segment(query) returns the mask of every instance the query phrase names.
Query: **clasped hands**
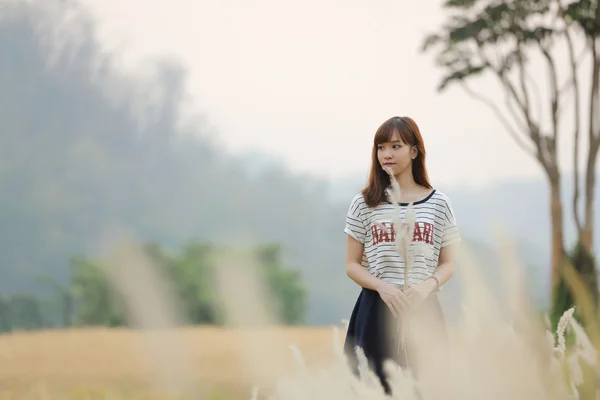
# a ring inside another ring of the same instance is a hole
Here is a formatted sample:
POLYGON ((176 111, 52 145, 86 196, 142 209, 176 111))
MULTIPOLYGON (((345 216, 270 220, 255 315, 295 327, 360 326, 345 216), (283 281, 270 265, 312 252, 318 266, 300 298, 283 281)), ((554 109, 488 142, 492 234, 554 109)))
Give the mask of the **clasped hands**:
POLYGON ((397 317, 415 307, 425 300, 436 288, 435 280, 431 279, 428 279, 419 284, 409 286, 404 292, 398 288, 382 281, 377 290, 381 298, 391 311, 394 317, 397 317))

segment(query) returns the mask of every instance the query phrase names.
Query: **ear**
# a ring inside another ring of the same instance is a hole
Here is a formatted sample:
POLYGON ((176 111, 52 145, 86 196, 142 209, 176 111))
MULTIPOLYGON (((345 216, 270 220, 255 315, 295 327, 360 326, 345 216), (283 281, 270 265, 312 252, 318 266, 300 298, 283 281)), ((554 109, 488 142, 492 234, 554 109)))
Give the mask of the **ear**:
POLYGON ((418 150, 417 146, 413 146, 411 150, 411 158, 414 159, 416 158, 418 154, 418 150))

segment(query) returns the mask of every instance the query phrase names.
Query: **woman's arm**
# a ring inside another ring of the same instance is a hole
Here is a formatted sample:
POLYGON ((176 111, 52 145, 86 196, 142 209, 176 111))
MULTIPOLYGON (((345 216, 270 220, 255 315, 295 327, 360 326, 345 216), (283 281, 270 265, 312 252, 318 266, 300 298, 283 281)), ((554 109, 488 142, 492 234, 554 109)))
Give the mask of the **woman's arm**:
POLYGON ((396 317, 408 310, 410 306, 409 301, 405 294, 397 288, 374 276, 367 269, 362 266, 362 260, 364 248, 362 244, 348 234, 346 254, 346 272, 347 276, 360 286, 372 290, 377 291, 392 313, 396 317))
POLYGON ((454 254, 456 245, 449 245, 441 248, 438 263, 438 267, 433 275, 438 279, 440 287, 446 283, 453 275, 455 271, 454 258, 454 254))
POLYGON ((453 275, 455 270, 454 261, 454 249, 456 245, 449 245, 441 248, 438 261, 438 266, 433 275, 435 279, 429 278, 422 283, 427 286, 427 296, 438 289, 438 281, 439 283, 439 287, 443 286, 453 275))
POLYGON ((383 281, 372 275, 367 269, 362 266, 363 250, 364 249, 363 245, 351 236, 348 234, 346 253, 346 272, 347 276, 360 286, 372 290, 376 290, 383 282, 383 281))
POLYGON ((447 282, 453 276, 455 268, 454 267, 453 254, 455 245, 449 245, 441 248, 438 260, 438 266, 432 277, 428 278, 418 285, 412 286, 407 289, 406 294, 412 303, 413 307, 417 305, 429 296, 447 282))

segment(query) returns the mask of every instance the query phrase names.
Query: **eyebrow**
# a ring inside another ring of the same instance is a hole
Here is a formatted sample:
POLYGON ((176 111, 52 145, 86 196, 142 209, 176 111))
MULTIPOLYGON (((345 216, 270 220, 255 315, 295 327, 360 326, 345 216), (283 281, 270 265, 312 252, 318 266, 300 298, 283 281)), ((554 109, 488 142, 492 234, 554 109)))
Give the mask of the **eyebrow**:
MULTIPOLYGON (((386 143, 399 143, 401 144, 404 143, 400 140, 394 140, 385 142, 386 143)), ((385 143, 381 143, 378 145, 382 145, 385 143)))

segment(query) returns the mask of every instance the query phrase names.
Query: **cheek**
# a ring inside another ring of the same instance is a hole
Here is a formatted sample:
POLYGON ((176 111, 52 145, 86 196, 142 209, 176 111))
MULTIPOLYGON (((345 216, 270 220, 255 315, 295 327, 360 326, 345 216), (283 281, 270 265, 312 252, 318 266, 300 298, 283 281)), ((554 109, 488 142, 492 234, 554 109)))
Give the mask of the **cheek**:
POLYGON ((395 158, 396 158, 399 160, 405 161, 408 157, 407 152, 404 150, 406 149, 400 148, 402 149, 397 149, 394 154, 395 158))

